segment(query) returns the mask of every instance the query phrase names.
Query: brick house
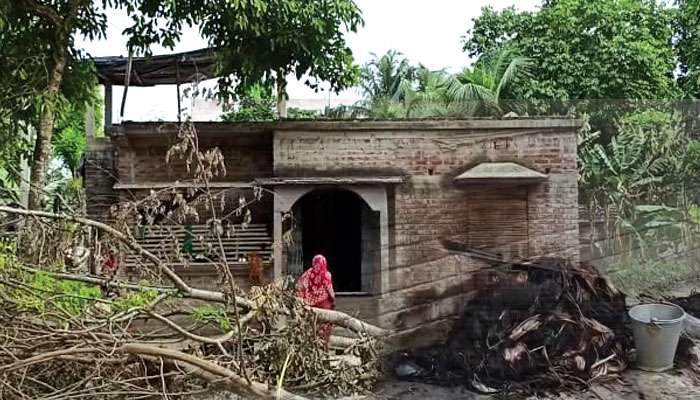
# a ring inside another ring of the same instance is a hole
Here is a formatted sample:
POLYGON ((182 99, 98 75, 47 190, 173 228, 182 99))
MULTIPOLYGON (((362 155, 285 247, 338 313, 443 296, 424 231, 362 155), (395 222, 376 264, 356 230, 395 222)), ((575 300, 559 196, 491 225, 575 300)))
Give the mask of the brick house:
MULTIPOLYGON (((227 191, 226 205, 233 207, 241 196, 251 198, 255 186, 266 189, 261 199, 250 206, 253 218, 250 230, 226 242, 228 258, 242 285, 247 286, 245 253, 254 250, 263 256, 269 278, 300 274, 315 253, 323 253, 328 258, 338 296, 338 308, 399 332, 412 343, 427 339, 421 332, 431 332, 428 341, 441 336, 479 283, 478 275, 490 265, 477 256, 446 249, 445 240, 461 243, 468 248, 511 258, 553 254, 578 260, 576 136, 580 120, 547 117, 543 119, 507 119, 372 121, 286 121, 274 123, 196 123, 201 147, 219 146, 225 157, 227 174, 211 185, 218 190, 227 191)), ((108 220, 110 206, 120 201, 139 198, 152 190, 187 184, 183 163, 165 165, 165 154, 179 128, 174 123, 125 123, 111 127, 107 138, 90 138, 86 174, 89 217, 108 220)), ((213 286, 215 271, 205 264, 181 269, 182 274, 199 286, 213 286)), ((144 239, 145 243, 159 249, 157 233, 144 239)))

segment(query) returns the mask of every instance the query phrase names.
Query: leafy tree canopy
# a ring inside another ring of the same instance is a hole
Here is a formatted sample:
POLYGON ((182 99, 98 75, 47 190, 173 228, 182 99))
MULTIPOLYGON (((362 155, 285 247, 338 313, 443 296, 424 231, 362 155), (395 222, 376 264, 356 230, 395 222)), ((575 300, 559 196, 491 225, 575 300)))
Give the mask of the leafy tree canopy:
POLYGON ((304 83, 317 90, 319 81, 329 82, 332 89, 338 91, 353 85, 357 82, 358 69, 353 63, 352 53, 345 41, 344 34, 357 30, 363 23, 359 9, 353 0, 198 0, 174 0, 167 2, 156 0, 106 0, 109 5, 126 10, 134 22, 125 32, 130 38, 129 47, 138 51, 148 52, 149 46, 154 43, 160 43, 171 48, 180 38, 183 26, 199 26, 201 34, 220 54, 220 73, 225 76, 220 81, 223 95, 230 94, 230 89, 238 89, 239 95, 248 86, 262 81, 271 82, 279 77, 292 73, 300 80, 305 74, 312 78, 304 83))
POLYGON ((275 100, 272 88, 260 83, 247 87, 245 92, 240 96, 239 100, 232 109, 226 112, 222 116, 222 120, 230 122, 247 121, 271 121, 277 119, 277 114, 275 108, 275 100))
POLYGON ((317 88, 317 80, 328 81, 336 91, 354 84, 358 74, 343 33, 356 30, 362 23, 360 11, 352 0, 172 0, 0 0, 0 99, 0 125, 14 124, 9 134, 15 136, 17 126, 33 126, 37 132, 33 155, 30 207, 37 208, 46 177, 52 138, 61 104, 91 94, 93 81, 83 78, 71 80, 71 76, 84 70, 84 55, 75 45, 75 37, 80 35, 89 39, 104 38, 106 30, 108 9, 124 10, 134 22, 124 33, 129 36, 128 48, 135 53, 148 53, 151 45, 159 43, 171 49, 180 38, 184 26, 199 26, 202 36, 220 53, 221 93, 239 92, 252 82, 279 80, 290 72, 301 78, 306 73, 316 82, 306 81, 309 86, 317 88))
POLYGON ((689 97, 696 98, 700 97, 700 0, 678 0, 676 3, 678 7, 677 16, 675 20, 677 39, 676 47, 678 54, 678 58, 680 65, 680 71, 679 82, 685 93, 689 97))
POLYGON ((545 0, 540 10, 532 12, 520 12, 511 7, 498 12, 490 7, 484 8, 465 38, 464 50, 471 56, 481 57, 507 45, 516 48, 533 62, 532 77, 527 79, 528 97, 536 99, 571 100, 582 99, 665 99, 675 97, 679 93, 673 78, 674 58, 672 47, 672 11, 652 0, 545 0))

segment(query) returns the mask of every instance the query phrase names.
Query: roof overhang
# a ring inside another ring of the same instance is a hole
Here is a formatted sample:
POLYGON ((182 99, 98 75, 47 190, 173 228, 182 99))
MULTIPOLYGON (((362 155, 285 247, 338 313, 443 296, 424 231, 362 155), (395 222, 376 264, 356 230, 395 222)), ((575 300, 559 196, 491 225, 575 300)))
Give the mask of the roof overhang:
POLYGON ((485 162, 475 166, 454 178, 454 183, 465 184, 481 184, 514 185, 533 184, 541 182, 547 179, 547 175, 512 162, 485 162))
POLYGON ((144 86, 150 86, 166 84, 181 84, 203 80, 215 77, 215 68, 216 56, 212 49, 207 48, 199 50, 174 54, 131 58, 121 56, 99 57, 93 58, 99 82, 102 84, 113 85, 144 86), (129 63, 131 63, 131 68, 129 73, 129 63), (129 82, 127 82, 127 75, 129 75, 129 82))
POLYGON ((300 185, 354 185, 371 184, 375 185, 380 184, 399 184, 405 182, 405 177, 401 176, 348 176, 344 177, 277 177, 256 179, 255 183, 262 186, 300 185))

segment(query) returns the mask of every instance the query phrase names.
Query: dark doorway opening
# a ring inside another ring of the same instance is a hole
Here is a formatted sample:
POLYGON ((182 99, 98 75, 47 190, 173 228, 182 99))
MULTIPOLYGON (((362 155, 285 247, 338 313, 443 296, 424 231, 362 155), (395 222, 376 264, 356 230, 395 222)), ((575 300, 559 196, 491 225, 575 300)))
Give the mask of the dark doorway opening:
POLYGON ((304 265, 310 266, 313 257, 317 254, 322 254, 327 258, 330 270, 333 276, 334 287, 337 292, 361 292, 363 288, 362 281, 362 211, 364 204, 363 200, 356 194, 346 190, 317 190, 306 195, 300 200, 301 228, 304 265))

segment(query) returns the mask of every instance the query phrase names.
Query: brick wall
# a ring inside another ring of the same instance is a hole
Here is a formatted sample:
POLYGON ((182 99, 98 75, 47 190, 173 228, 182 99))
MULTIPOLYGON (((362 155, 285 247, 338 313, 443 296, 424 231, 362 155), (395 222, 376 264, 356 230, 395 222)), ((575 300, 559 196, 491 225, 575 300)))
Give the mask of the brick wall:
POLYGON ((449 236, 468 236, 477 245, 485 245, 489 235, 476 236, 468 232, 490 231, 494 249, 510 243, 516 246, 510 253, 534 256, 555 253, 577 258, 578 229, 577 225, 576 138, 574 129, 522 129, 490 131, 475 130, 467 132, 438 130, 398 132, 385 131, 367 132, 278 132, 275 138, 274 157, 275 175, 284 176, 352 175, 365 174, 397 174, 410 176, 408 181, 395 189, 395 225, 396 245, 407 249, 396 251, 395 264, 402 265, 429 258, 433 247, 428 241, 449 236), (549 175, 546 183, 518 188, 458 187, 451 179, 472 166, 485 161, 512 161, 549 175), (527 221, 526 226, 511 226, 510 222, 517 218, 527 221), (522 238, 525 230, 527 243, 513 243, 515 238, 522 238))
POLYGON ((405 175, 409 180, 390 191, 390 240, 391 246, 390 289, 377 304, 377 321, 385 326, 411 332, 426 324, 445 324, 459 314, 473 287, 475 272, 484 266, 478 262, 448 254, 440 243, 443 238, 457 239, 471 246, 513 257, 536 256, 551 254, 578 259, 578 238, 576 152, 576 131, 573 125, 553 128, 524 121, 521 127, 490 129, 469 128, 463 129, 370 129, 351 131, 342 129, 310 130, 285 130, 276 132, 274 140, 274 173, 278 176, 320 176, 405 175), (540 184, 516 187, 458 186, 452 179, 472 166, 484 161, 512 161, 549 175, 548 180, 540 184))
MULTIPOLYGON (((160 139, 148 138, 140 139, 123 137, 116 141, 120 155, 118 169, 121 183, 173 182, 178 180, 183 181, 192 179, 192 173, 187 171, 186 161, 178 157, 171 158, 169 165, 165 163, 167 152, 170 144, 174 143, 174 139, 166 134, 160 139)), ((271 176, 272 172, 272 153, 270 136, 264 133, 243 135, 233 132, 227 137, 207 138, 207 131, 201 131, 200 136, 200 147, 203 152, 217 146, 223 154, 227 175, 214 177, 213 181, 217 182, 236 181, 249 182, 255 178, 271 176)))
MULTIPOLYGON (((166 185, 178 181, 185 182, 192 179, 184 160, 174 158, 170 164, 165 163, 167 150, 176 142, 177 125, 166 123, 126 123, 111 129, 112 138, 90 140, 86 168, 86 183, 88 214, 95 219, 108 220, 110 207, 118 202, 133 201, 146 197, 154 186, 160 191, 166 185), (114 184, 126 184, 123 189, 114 189, 114 184)), ((229 128, 228 124, 201 124, 199 131, 199 144, 202 152, 217 146, 222 151, 227 175, 214 178, 213 182, 226 182, 251 183, 255 178, 271 176, 272 172, 272 135, 270 130, 256 128, 248 131, 229 128)), ((239 205, 239 199, 242 195, 249 202, 255 197, 251 188, 219 188, 212 189, 217 196, 217 216, 227 215, 239 205)), ((180 272, 182 277, 194 287, 215 289, 220 286, 214 270, 201 270, 185 269, 180 272)), ((249 206, 253 223, 272 225, 272 195, 264 192, 262 198, 249 206)), ((184 222, 204 224, 210 216, 209 207, 198 201, 195 205, 199 214, 199 220, 190 219, 184 222)), ((234 271, 239 284, 243 289, 248 289, 247 268, 234 271)), ((226 219, 233 223, 242 223, 242 216, 231 215, 226 219)), ((165 220, 163 224, 178 224, 176 220, 165 220)), ((266 274, 271 275, 271 268, 266 268, 266 274)), ((135 273, 130 279, 139 279, 135 273)))
MULTIPOLYGON (((128 123, 120 127, 120 134, 113 139, 119 155, 117 170, 120 184, 139 184, 147 187, 140 189, 123 189, 118 191, 120 201, 131 201, 146 196, 150 191, 149 184, 162 184, 191 181, 196 165, 191 165, 188 173, 186 160, 180 157, 173 157, 166 163, 167 152, 177 141, 177 125, 169 124, 132 124, 128 123)), ((198 130, 199 145, 202 153, 217 146, 224 157, 226 175, 213 177, 212 182, 228 182, 251 183, 255 178, 266 177, 272 175, 272 139, 269 131, 259 129, 251 132, 241 132, 234 128, 227 129, 228 124, 202 124, 198 130)), ((216 211, 219 216, 228 214, 230 210, 237 209, 241 195, 249 202, 254 196, 251 189, 226 188, 212 190, 223 195, 217 197, 217 208, 224 206, 216 211)), ((266 193, 262 199, 249 207, 255 223, 271 223, 272 197, 266 193)), ((210 207, 200 202, 195 202, 200 220, 187 220, 191 223, 203 223, 211 216, 210 207)), ((243 218, 232 215, 228 219, 233 223, 240 223, 243 218)))
MULTIPOLYGON (((388 187, 389 255, 389 285, 380 297, 338 299, 339 308, 383 325, 401 330, 408 343, 417 338, 437 339, 461 311, 487 266, 483 261, 447 252, 439 241, 446 238, 459 240, 471 246, 513 257, 553 254, 578 259, 578 234, 576 168, 576 122, 568 120, 529 120, 477 121, 335 122, 281 123, 277 125, 239 125, 223 124, 201 129, 202 147, 217 145, 224 150, 228 175, 220 180, 250 180, 256 177, 399 175, 408 177, 405 183, 388 187), (454 184, 453 178, 473 166, 485 161, 512 161, 549 175, 548 181, 536 185, 515 187, 461 186, 454 184), (431 335, 420 335, 429 328, 431 335)), ((148 127, 127 127, 117 141, 119 152, 118 175, 121 183, 166 182, 187 177, 182 163, 165 166, 164 160, 167 144, 172 142, 172 134, 148 127)))

